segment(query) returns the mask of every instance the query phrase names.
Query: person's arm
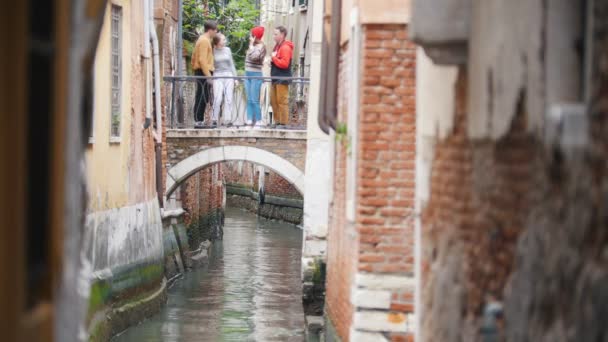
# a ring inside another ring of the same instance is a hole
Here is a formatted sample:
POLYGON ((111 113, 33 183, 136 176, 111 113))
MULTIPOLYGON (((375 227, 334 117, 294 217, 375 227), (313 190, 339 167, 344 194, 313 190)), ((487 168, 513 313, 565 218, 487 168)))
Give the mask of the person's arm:
POLYGON ((274 65, 282 69, 288 68, 290 63, 291 56, 290 51, 290 47, 285 44, 283 44, 278 50, 275 56, 272 57, 272 61, 274 65))
POLYGON ((252 61, 258 62, 263 58, 262 53, 263 55, 263 47, 259 45, 257 46, 252 46, 248 52, 248 53, 247 57, 252 61))
POLYGON ((207 62, 209 55, 212 51, 211 46, 208 40, 205 39, 201 41, 200 45, 200 49, 198 55, 199 60, 199 64, 204 75, 207 76, 211 76, 211 74, 207 62))

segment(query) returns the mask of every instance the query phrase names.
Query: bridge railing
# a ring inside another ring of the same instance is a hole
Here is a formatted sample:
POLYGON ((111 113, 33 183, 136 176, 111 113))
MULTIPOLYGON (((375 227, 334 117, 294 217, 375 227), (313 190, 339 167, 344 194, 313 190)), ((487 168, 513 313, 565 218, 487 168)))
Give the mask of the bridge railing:
POLYGON ((247 111, 248 104, 245 83, 250 81, 257 80, 261 81, 259 104, 261 115, 261 119, 255 127, 266 128, 299 129, 306 129, 307 117, 307 102, 309 79, 304 77, 233 76, 164 76, 166 94, 167 126, 172 129, 190 129, 195 128, 206 129, 238 127, 247 127, 248 118, 247 111), (274 81, 289 81, 289 91, 288 95, 289 105, 289 124, 284 126, 276 126, 275 112, 271 104, 271 86, 274 81), (198 94, 199 98, 197 102, 197 86, 207 84, 206 80, 210 80, 214 83, 219 82, 214 89, 221 91, 222 97, 213 91, 215 86, 206 85, 208 91, 198 94), (204 119, 202 122, 195 119, 196 108, 206 102, 208 103, 203 110, 204 119), (233 89, 232 100, 231 104, 226 101, 228 81, 233 89), (214 107, 219 113, 217 122, 212 122, 214 107))

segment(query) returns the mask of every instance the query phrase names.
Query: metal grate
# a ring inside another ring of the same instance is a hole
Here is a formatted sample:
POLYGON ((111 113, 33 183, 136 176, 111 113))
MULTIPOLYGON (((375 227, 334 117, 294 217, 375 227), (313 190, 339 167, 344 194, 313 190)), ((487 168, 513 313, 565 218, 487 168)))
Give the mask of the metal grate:
POLYGON ((112 87, 111 92, 111 137, 120 137, 121 115, 122 71, 121 59, 122 29, 122 8, 112 4, 111 19, 111 83, 112 87))

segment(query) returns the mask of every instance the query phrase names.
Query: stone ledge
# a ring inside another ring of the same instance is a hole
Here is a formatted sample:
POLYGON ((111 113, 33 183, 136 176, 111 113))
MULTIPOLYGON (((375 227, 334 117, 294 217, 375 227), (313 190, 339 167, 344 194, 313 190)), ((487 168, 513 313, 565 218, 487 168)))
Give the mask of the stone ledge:
MULTIPOLYGON (((265 199, 264 203, 284 207, 290 207, 299 209, 303 209, 304 205, 302 200, 297 199, 280 197, 266 194, 264 198, 265 199)), ((226 184, 226 193, 232 195, 237 195, 246 197, 259 201, 259 193, 247 188, 226 184)))
POLYGON ((391 303, 391 296, 392 294, 390 290, 368 290, 354 287, 351 292, 351 302, 355 308, 380 309, 390 309, 391 303))
POLYGON ((397 313, 382 311, 374 311, 367 310, 363 311, 358 311, 354 313, 353 325, 354 329, 373 332, 395 332, 404 333, 411 332, 408 323, 408 315, 401 313, 397 313))
POLYGON ((360 331, 352 329, 350 335, 350 341, 353 342, 387 342, 389 341, 383 334, 374 332, 375 333, 360 331))
POLYGON ((382 274, 361 273, 357 273, 355 277, 355 285, 362 288, 381 290, 403 290, 414 289, 415 285, 415 279, 413 276, 382 274))
POLYGON ((253 130, 237 129, 168 129, 166 133, 166 138, 249 138, 272 139, 297 140, 306 140, 307 136, 307 130, 291 130, 269 129, 257 129, 253 130))
POLYGON ((172 209, 166 210, 161 208, 161 216, 163 219, 170 218, 177 218, 183 215, 186 212, 181 208, 176 209, 172 209))

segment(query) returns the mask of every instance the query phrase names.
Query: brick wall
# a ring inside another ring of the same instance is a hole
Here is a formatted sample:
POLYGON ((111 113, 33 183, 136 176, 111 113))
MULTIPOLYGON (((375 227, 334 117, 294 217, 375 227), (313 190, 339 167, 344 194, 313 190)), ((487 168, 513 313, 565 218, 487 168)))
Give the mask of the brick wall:
MULTIPOLYGON (((177 20, 179 9, 177 0, 163 0, 162 4, 158 4, 155 8, 155 22, 159 39, 160 59, 161 57, 160 66, 162 76, 172 75, 176 72, 177 54, 176 48, 177 28, 177 20)), ((161 80, 161 101, 163 129, 162 149, 161 156, 163 166, 167 165, 168 159, 166 134, 168 125, 171 124, 170 112, 171 108, 171 84, 161 80)), ((167 168, 163 167, 162 176, 162 188, 165 189, 167 168)))
MULTIPOLYGON (((607 225, 608 171, 608 105, 606 89, 608 83, 606 21, 602 19, 608 9, 608 1, 591 3, 588 13, 595 17, 585 19, 592 26, 588 39, 595 47, 587 65, 594 76, 585 85, 590 94, 585 111, 574 118, 589 125, 579 130, 563 131, 552 137, 547 136, 548 127, 565 123, 545 114, 549 102, 544 93, 536 93, 529 79, 518 85, 516 104, 510 109, 495 107, 481 118, 496 117, 509 118, 506 132, 496 137, 472 138, 469 121, 475 118, 471 99, 485 98, 495 102, 505 101, 505 92, 514 69, 523 68, 529 74, 542 73, 542 90, 558 86, 544 81, 552 79, 568 84, 573 79, 547 77, 544 73, 561 72, 547 68, 547 55, 564 53, 564 48, 543 50, 543 55, 521 60, 518 53, 515 62, 477 70, 479 59, 460 70, 456 88, 454 128, 447 138, 436 141, 430 175, 430 197, 422 213, 422 284, 421 333, 425 341, 477 341, 482 340, 533 341, 600 341, 608 335, 604 316, 607 311, 606 284, 608 273, 606 250, 608 243, 607 225), (490 75, 502 89, 475 88, 467 77, 477 72, 490 75), (487 312, 492 306, 504 309, 500 315, 487 312), (535 101, 544 102, 540 112, 532 110, 535 101), (538 122, 538 116, 542 116, 542 127, 529 128, 538 122)), ((518 43, 526 44, 539 38, 545 43, 546 35, 524 32, 531 37, 518 37, 518 43)), ((470 56, 488 55, 488 42, 482 41, 476 44, 485 48, 469 50, 470 56)), ((548 8, 543 8, 536 19, 547 16, 548 8)), ((539 22, 533 17, 525 25, 539 22)), ((515 52, 520 46, 512 45, 515 52)))
POLYGON ((191 249, 197 249, 199 243, 205 240, 214 238, 215 229, 222 224, 223 213, 224 191, 222 182, 223 176, 222 164, 217 164, 206 168, 196 173, 189 178, 181 185, 179 193, 182 206, 186 212, 184 217, 191 249))
POLYGON ((306 150, 306 141, 305 137, 301 139, 284 139, 271 137, 269 138, 251 138, 246 136, 230 138, 206 137, 186 136, 188 137, 173 137, 169 136, 167 140, 169 155, 168 162, 173 165, 205 148, 219 146, 247 146, 254 147, 271 152, 283 158, 291 163, 303 172, 305 170, 306 150))
POLYGON ((406 40, 408 34, 401 26, 368 26, 365 30, 365 77, 362 92, 364 94, 360 126, 357 208, 358 220, 357 228, 361 239, 359 262, 359 271, 381 273, 413 273, 412 247, 413 223, 415 139, 415 46, 406 40))
MULTIPOLYGON (((353 308, 350 301, 350 291, 356 270, 357 250, 358 245, 354 237, 354 227, 347 224, 345 214, 346 190, 346 158, 347 152, 345 144, 336 144, 334 158, 334 195, 329 206, 329 222, 327 255, 326 312, 337 333, 342 340, 347 341, 351 324, 352 324, 353 308)), ((348 119, 347 104, 347 87, 348 83, 346 79, 348 70, 348 45, 341 50, 339 69, 338 108, 338 120, 345 123, 348 119)))
POLYGON ((252 163, 241 161, 237 161, 233 162, 224 162, 224 179, 227 184, 242 185, 247 187, 253 190, 257 190, 257 170, 252 163))
MULTIPOLYGON (((248 162, 226 162, 224 165, 224 179, 227 184, 237 184, 245 186, 256 191, 258 190, 259 170, 255 164, 248 162)), ((285 198, 302 199, 302 196, 294 186, 278 174, 275 172, 266 168, 265 171, 264 190, 266 195, 270 195, 285 198)))
POLYGON ((268 195, 287 198, 302 199, 302 196, 296 188, 290 183, 282 177, 276 173, 272 171, 266 173, 264 185, 265 193, 268 195))
MULTIPOLYGON (((337 143, 335 158, 334 195, 331 212, 328 253, 327 311, 338 333, 343 340, 348 340, 350 331, 357 334, 351 340, 365 340, 371 331, 397 342, 411 338, 409 316, 413 311, 413 287, 408 285, 408 279, 413 279, 414 263, 413 259, 415 135, 415 46, 407 40, 407 30, 405 25, 364 25, 362 32, 362 69, 360 111, 358 115, 357 150, 356 209, 354 227, 345 219, 346 165, 348 149, 345 142, 337 143), (355 271, 357 276, 374 277, 378 279, 399 279, 393 285, 387 280, 382 289, 376 289, 365 283, 355 283, 355 271), (351 302, 352 295, 368 297, 378 295, 388 296, 387 301, 374 307, 354 299, 354 308, 351 302), (377 324, 366 318, 381 312, 377 324), (387 333, 395 328, 399 332, 387 333), (372 294, 364 291, 379 291, 372 294)), ((347 104, 348 88, 351 83, 347 77, 349 59, 343 49, 339 85, 339 122, 348 122, 347 104)))
POLYGON ((439 326, 442 317, 448 319, 449 311, 441 312, 443 307, 450 304, 461 308, 463 316, 474 317, 483 311, 483 305, 491 298, 500 299, 513 266, 515 243, 520 234, 524 217, 529 209, 529 190, 532 186, 531 173, 535 154, 534 141, 525 129, 525 112, 521 111, 513 122, 509 133, 496 144, 489 141, 474 143, 467 138, 466 89, 467 85, 466 78, 461 70, 457 88, 455 124, 452 135, 436 145, 432 171, 430 198, 422 217, 424 247, 422 268, 424 308, 434 313, 433 320, 423 318, 424 330, 433 334, 425 336, 433 340, 447 340, 455 334, 467 334, 467 328, 460 331, 449 331, 439 326), (432 303, 434 295, 428 292, 441 287, 450 293, 461 291, 466 294, 466 302, 432 303), (472 242, 457 248, 442 248, 448 240, 472 242), (439 271, 448 266, 450 271, 439 271))

